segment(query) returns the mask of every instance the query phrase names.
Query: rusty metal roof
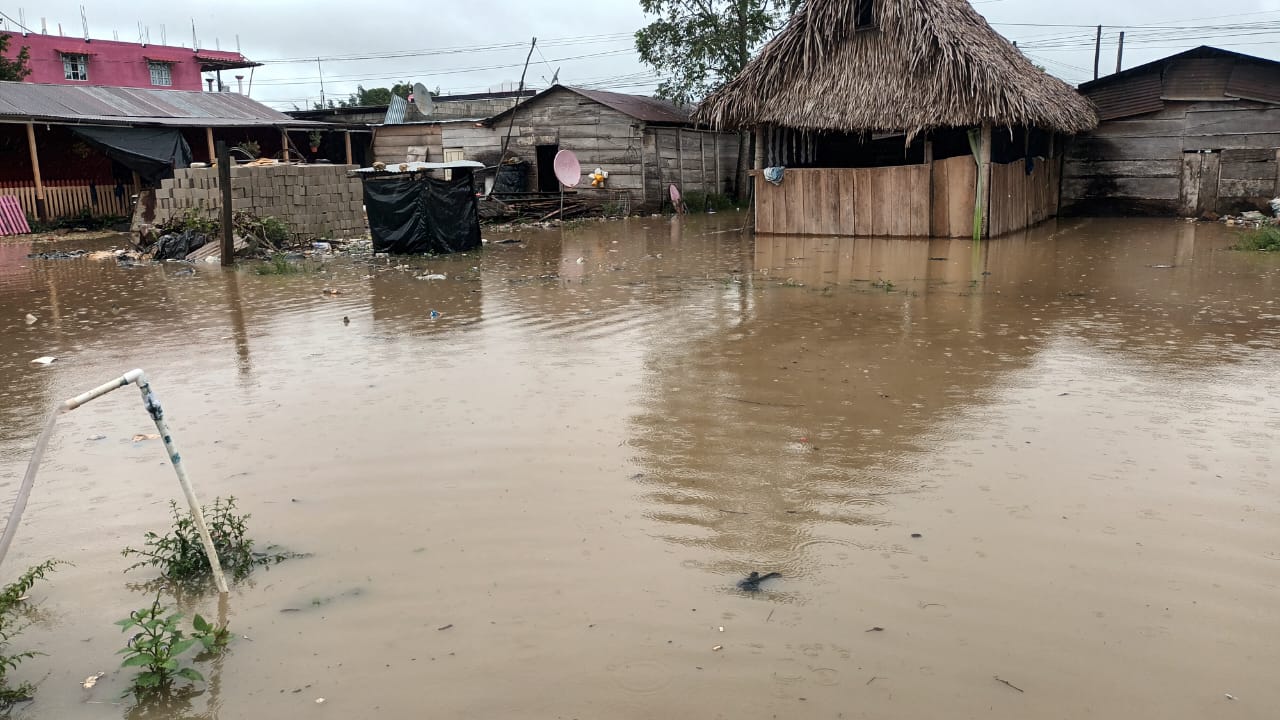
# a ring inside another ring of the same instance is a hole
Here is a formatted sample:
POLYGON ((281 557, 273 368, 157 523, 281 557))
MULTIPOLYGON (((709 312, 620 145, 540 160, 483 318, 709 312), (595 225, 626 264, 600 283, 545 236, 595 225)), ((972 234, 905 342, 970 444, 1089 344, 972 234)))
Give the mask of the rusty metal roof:
POLYGON ((32 121, 62 124, 217 127, 327 127, 328 124, 295 119, 237 93, 218 93, 97 86, 81 86, 11 82, 0 82, 0 122, 25 122, 32 121))
POLYGON ((1162 109, 1166 100, 1231 100, 1240 98, 1280 104, 1280 91, 1275 89, 1280 77, 1280 62, 1208 46, 1201 46, 1193 49, 1144 64, 1080 85, 1078 90, 1095 103, 1103 120, 1144 114, 1162 109))
POLYGON ((651 97, 596 90, 592 90, 560 85, 554 85, 522 103, 489 118, 487 122, 491 124, 515 111, 539 100, 548 94, 561 90, 571 92, 639 120, 650 124, 691 125, 692 121, 688 111, 670 102, 651 97))

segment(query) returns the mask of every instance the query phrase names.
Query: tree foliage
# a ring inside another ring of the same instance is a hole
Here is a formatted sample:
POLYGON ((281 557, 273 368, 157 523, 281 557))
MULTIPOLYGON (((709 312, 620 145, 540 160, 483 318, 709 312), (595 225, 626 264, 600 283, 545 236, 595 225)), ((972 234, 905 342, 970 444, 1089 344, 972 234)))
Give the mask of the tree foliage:
POLYGON ((395 84, 390 88, 365 88, 361 85, 357 85, 357 91, 346 98, 336 100, 330 99, 325 104, 315 103, 312 108, 316 110, 339 108, 364 107, 383 107, 389 105, 393 96, 398 96, 406 99, 413 91, 413 83, 407 81, 395 84))
POLYGON ((656 19, 636 34, 636 47, 642 60, 664 78, 658 89, 658 95, 679 103, 695 102, 740 73, 756 49, 780 30, 793 13, 800 7, 802 0, 640 0, 642 11, 656 19))
POLYGON ((26 78, 31 72, 29 65, 29 47, 21 47, 14 57, 10 58, 7 54, 12 36, 8 34, 0 34, 0 81, 20 81, 26 78))

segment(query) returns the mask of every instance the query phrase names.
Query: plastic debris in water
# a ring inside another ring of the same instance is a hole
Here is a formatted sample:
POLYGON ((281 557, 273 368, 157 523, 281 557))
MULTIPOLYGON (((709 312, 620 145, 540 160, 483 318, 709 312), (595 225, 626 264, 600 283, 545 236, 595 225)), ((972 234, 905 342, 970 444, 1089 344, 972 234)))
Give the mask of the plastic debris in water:
POLYGON ((161 437, 157 434, 137 434, 131 439, 134 443, 146 441, 159 439, 161 437))
POLYGON ((32 364, 43 365, 49 365, 56 361, 57 358, 52 356, 42 356, 31 361, 32 364))
POLYGON ((28 313, 25 317, 25 321, 28 326, 35 323, 39 320, 35 315, 28 313))
POLYGON ((91 689, 95 686, 99 679, 105 675, 105 672, 100 672, 96 674, 88 676, 82 683, 82 687, 85 689, 91 689))
POLYGON ((435 319, 439 318, 441 314, 437 311, 433 309, 431 310, 430 311, 430 317, 431 319, 435 319))
POLYGON ((443 274, 427 274, 429 275, 418 276, 417 279, 422 280, 446 280, 447 276, 443 274))

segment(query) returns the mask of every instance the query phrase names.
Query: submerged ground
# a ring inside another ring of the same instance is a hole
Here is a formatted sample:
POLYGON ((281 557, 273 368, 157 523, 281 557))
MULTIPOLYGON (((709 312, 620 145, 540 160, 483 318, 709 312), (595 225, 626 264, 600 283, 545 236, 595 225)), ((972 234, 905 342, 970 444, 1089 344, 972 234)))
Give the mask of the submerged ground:
MULTIPOLYGON (((972 249, 966 241, 756 238, 737 232, 741 214, 705 218, 632 220, 513 235, 524 241, 449 260, 330 260, 321 272, 276 277, 171 263, 124 269, 108 259, 26 260, 27 252, 78 249, 76 241, 0 244, 0 503, 6 513, 43 415, 54 403, 138 366, 149 371, 197 487, 206 499, 235 494, 258 541, 313 554, 260 572, 235 588, 225 611, 239 640, 210 673, 208 691, 153 717, 715 718, 1267 718, 1280 706, 1280 469, 1280 257, 1230 252, 1231 229, 1171 221, 1064 220, 972 249), (750 570, 783 574, 752 595, 733 587, 750 570)), ((43 652, 15 676, 40 684, 17 718, 114 718, 129 715, 115 620, 150 602, 118 551, 167 526, 167 501, 181 496, 160 446, 130 439, 153 428, 132 390, 110 395, 62 419, 2 579, 49 556, 75 562, 32 591, 35 622, 16 643, 43 652), (90 691, 79 683, 99 670, 109 673, 90 691)), ((216 616, 217 601, 204 596, 188 606, 216 616)))

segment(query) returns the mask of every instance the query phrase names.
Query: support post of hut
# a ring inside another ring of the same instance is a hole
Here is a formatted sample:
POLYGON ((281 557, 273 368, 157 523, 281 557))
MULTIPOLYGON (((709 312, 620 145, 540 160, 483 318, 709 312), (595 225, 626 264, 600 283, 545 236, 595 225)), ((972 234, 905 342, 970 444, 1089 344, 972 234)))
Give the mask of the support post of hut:
POLYGON ((677 149, 678 179, 677 183, 682 194, 684 193, 685 180, 684 167, 683 139, 682 128, 677 127, 677 149))
POLYGON ((980 217, 979 222, 975 223, 975 242, 989 235, 990 230, 991 168, 992 124, 989 122, 982 124, 978 168, 979 175, 977 180, 978 196, 977 201, 980 208, 980 217))
POLYGON ((724 194, 726 189, 722 187, 723 177, 721 172, 720 151, 720 133, 718 131, 712 133, 713 143, 713 156, 715 172, 715 182, 713 186, 717 194, 724 194))
POLYGON ((216 151, 213 131, 212 127, 206 127, 206 139, 209 159, 211 164, 216 160, 216 151))
POLYGON ((705 132, 698 131, 699 143, 701 170, 701 183, 704 200, 704 205, 709 194, 705 175, 707 169, 705 153, 705 132))
POLYGON ((34 123, 28 122, 26 126, 27 136, 36 194, 36 217, 40 220, 47 220, 48 216, 44 188, 41 173, 34 127, 34 123))
POLYGON ((281 161, 288 162, 289 156, 289 139, 286 129, 281 129, 280 133, 282 145, 281 161))
POLYGON ((353 164, 353 154, 351 136, 350 131, 344 131, 344 140, 345 162, 348 165, 353 164))

